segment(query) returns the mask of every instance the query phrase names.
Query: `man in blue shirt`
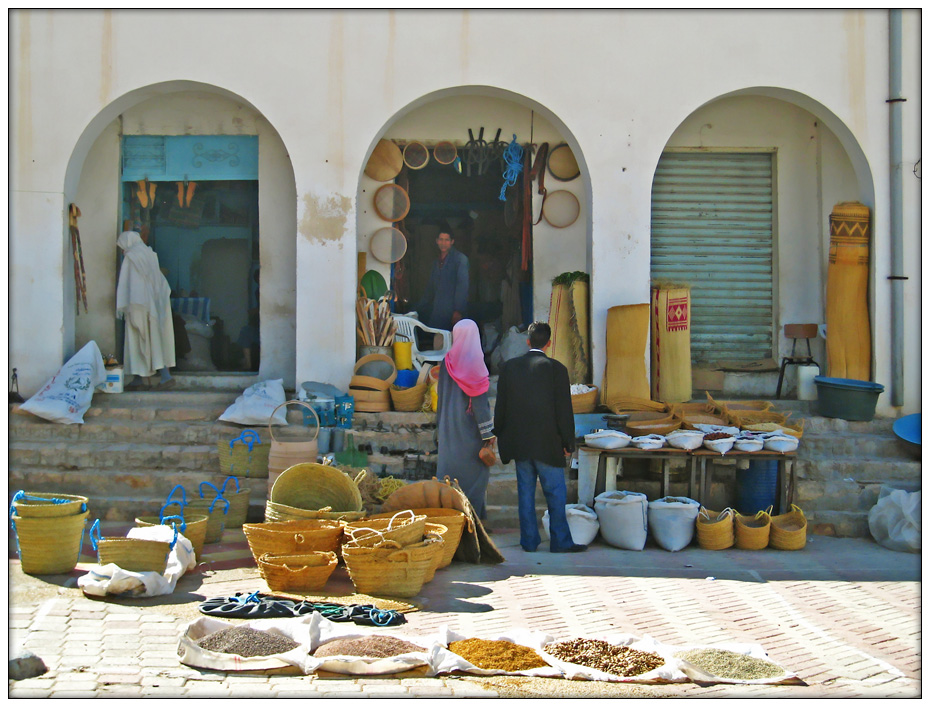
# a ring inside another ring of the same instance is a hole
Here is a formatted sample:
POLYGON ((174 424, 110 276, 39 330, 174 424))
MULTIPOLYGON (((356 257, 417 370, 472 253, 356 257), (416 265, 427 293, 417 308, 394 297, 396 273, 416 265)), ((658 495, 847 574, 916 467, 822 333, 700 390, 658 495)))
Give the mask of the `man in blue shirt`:
POLYGON ((466 315, 469 287, 469 260, 464 254, 454 248, 454 239, 447 224, 443 223, 436 241, 439 251, 439 256, 432 266, 428 283, 425 291, 416 308, 420 315, 420 321, 433 328, 449 330, 466 315))

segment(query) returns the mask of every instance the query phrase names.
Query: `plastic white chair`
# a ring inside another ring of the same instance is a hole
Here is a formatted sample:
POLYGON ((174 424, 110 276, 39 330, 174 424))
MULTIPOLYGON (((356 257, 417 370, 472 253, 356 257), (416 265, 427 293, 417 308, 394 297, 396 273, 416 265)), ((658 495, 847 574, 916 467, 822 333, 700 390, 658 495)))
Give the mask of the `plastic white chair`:
POLYGON ((419 370, 425 363, 436 364, 442 361, 452 346, 452 331, 432 328, 427 326, 414 317, 394 315, 394 320, 396 324, 396 334, 412 342, 412 358, 419 370), (443 341, 442 349, 437 350, 419 350, 415 330, 420 329, 431 334, 441 334, 443 341))

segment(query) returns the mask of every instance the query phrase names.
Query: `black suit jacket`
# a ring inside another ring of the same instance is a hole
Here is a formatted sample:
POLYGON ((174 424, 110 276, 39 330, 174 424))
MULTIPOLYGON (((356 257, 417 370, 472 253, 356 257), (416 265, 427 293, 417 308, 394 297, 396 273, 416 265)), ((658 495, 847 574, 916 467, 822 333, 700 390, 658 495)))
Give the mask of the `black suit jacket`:
POLYGON ((565 467, 564 450, 573 451, 575 437, 569 377, 565 366, 541 352, 532 351, 505 363, 499 375, 494 421, 501 460, 506 463, 513 459, 520 461, 535 460, 552 466, 565 467))

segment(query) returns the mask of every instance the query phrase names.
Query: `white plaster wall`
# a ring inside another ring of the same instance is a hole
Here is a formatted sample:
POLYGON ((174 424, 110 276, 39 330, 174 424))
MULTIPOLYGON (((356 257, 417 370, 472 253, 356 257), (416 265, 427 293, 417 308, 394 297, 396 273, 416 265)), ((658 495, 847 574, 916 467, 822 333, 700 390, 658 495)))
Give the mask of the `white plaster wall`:
MULTIPOLYGON (((694 110, 714 99, 741 91, 790 98, 824 123, 849 155, 860 198, 874 207, 875 379, 886 384, 890 379, 888 203, 887 12, 883 10, 383 11, 317 11, 13 10, 10 19, 11 208, 26 211, 12 217, 11 239, 49 257, 47 270, 12 275, 21 296, 12 300, 12 352, 24 351, 34 323, 45 350, 36 360, 33 390, 52 372, 65 347, 63 203, 75 200, 71 156, 81 165, 86 147, 129 103, 167 91, 177 81, 220 87, 263 115, 278 133, 294 168, 296 189, 296 380, 318 379, 346 385, 354 342, 353 306, 357 248, 355 199, 365 159, 383 128, 456 86, 530 105, 568 139, 590 184, 593 354, 595 381, 603 374, 603 327, 609 306, 648 301, 650 198, 655 164, 669 139, 694 110), (45 312, 32 313, 41 295, 45 312)), ((919 11, 906 11, 905 153, 912 162, 919 153, 919 11)), ((920 247, 917 185, 907 182, 906 244, 910 269, 920 247)), ((906 382, 919 381, 919 347, 910 333, 906 382)), ((908 331, 919 331, 921 313, 910 288, 912 308, 904 313, 908 331)), ((920 409, 916 385, 907 385, 903 412, 920 409)), ((13 264, 40 260, 14 251, 13 264)))

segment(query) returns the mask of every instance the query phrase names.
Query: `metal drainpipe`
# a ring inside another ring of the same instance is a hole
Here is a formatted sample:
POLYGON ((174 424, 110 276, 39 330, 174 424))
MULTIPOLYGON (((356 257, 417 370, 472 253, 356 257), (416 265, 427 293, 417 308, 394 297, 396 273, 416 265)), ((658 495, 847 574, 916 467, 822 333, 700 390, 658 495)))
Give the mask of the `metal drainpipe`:
POLYGON ((889 97, 887 101, 890 113, 889 137, 890 141, 890 198, 891 274, 888 278, 892 282, 892 366, 891 405, 897 407, 903 406, 903 336, 904 320, 903 285, 906 278, 903 273, 903 230, 902 217, 903 211, 902 188, 903 179, 902 156, 902 104, 906 99, 901 97, 902 45, 902 14, 900 9, 889 9, 889 97))

